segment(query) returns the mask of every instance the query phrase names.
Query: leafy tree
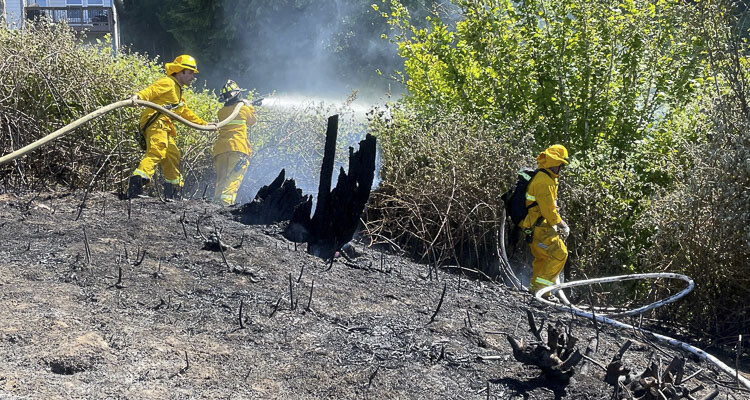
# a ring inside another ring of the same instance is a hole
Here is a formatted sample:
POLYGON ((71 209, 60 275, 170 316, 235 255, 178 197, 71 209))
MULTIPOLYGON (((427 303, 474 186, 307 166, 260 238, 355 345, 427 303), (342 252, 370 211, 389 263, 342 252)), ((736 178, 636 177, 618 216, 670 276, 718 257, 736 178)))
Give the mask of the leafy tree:
POLYGON ((402 104, 427 120, 446 109, 480 116, 491 124, 512 121, 533 132, 537 150, 556 142, 566 145, 575 159, 562 178, 562 205, 573 230, 569 245, 575 250, 570 259, 586 272, 602 273, 639 268, 638 255, 647 245, 648 231, 634 226, 653 196, 671 187, 674 173, 688 165, 689 160, 672 150, 676 143, 696 138, 677 121, 700 121, 700 115, 687 115, 686 110, 704 81, 706 64, 700 27, 690 22, 695 6, 678 0, 608 0, 595 2, 564 0, 454 0, 458 15, 429 15, 429 27, 418 27, 407 6, 396 0, 388 2, 390 9, 383 12, 393 30, 390 36, 405 64, 402 80, 409 91, 402 104))
POLYGON ((534 126, 538 143, 560 142, 573 145, 575 151, 584 151, 602 142, 610 143, 621 157, 639 141, 659 130, 671 111, 678 110, 691 99, 694 78, 701 68, 700 43, 694 28, 687 24, 688 8, 678 0, 580 2, 568 0, 478 1, 456 0, 462 16, 455 24, 431 16, 429 29, 415 26, 406 6, 393 0, 388 22, 398 31, 393 37, 406 64, 404 82, 409 90, 408 102, 415 107, 428 109, 435 104, 450 104, 467 112, 476 113, 490 120, 502 120, 509 117, 524 121, 526 126, 534 126))

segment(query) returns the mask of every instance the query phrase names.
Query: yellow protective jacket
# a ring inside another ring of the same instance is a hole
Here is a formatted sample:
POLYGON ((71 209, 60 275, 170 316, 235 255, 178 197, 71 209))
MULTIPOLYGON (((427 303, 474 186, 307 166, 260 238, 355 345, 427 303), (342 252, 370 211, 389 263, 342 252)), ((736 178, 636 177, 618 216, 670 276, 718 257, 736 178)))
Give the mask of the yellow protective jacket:
MULTIPOLYGON (((213 148, 213 157, 230 151, 234 151, 242 153, 248 156, 252 153, 247 137, 247 126, 251 126, 256 123, 255 112, 253 106, 243 105, 236 118, 220 129, 218 138, 213 148)), ((218 112, 218 118, 221 122, 230 115, 236 106, 236 103, 222 108, 218 112)))
MULTIPOLYGON (((194 113, 188 108, 182 95, 182 88, 174 76, 166 76, 157 80, 153 84, 137 93, 139 98, 162 106, 168 106, 173 112, 194 123, 205 125, 205 121, 194 113)), ((156 111, 150 108, 144 108, 141 114, 139 125, 142 130, 149 119, 156 111)), ((171 118, 165 115, 160 115, 158 119, 164 121, 170 130, 169 136, 178 136, 171 118)))
POLYGON ((544 169, 549 175, 542 171, 540 171, 536 174, 527 187, 526 202, 527 207, 536 201, 538 205, 528 209, 527 217, 518 225, 522 228, 529 228, 534 226, 540 216, 543 217, 542 224, 546 222, 549 226, 557 225, 562 219, 557 209, 558 175, 551 172, 548 168, 553 167, 561 163, 551 160, 541 160, 539 163, 539 170, 544 169))

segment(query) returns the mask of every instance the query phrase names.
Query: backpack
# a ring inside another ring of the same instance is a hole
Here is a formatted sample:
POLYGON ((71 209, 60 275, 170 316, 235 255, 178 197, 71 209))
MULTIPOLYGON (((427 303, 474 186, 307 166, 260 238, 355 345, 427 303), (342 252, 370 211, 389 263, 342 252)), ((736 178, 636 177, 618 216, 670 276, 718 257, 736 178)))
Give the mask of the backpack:
POLYGON ((512 225, 509 237, 509 242, 513 249, 518 240, 520 229, 518 225, 525 219, 528 214, 528 210, 533 207, 539 204, 535 201, 526 207, 526 195, 528 186, 538 172, 548 173, 545 170, 525 168, 518 172, 518 181, 505 193, 500 197, 504 202, 507 217, 511 217, 512 225))
POLYGON ((527 207, 526 206, 526 194, 529 183, 540 170, 525 168, 518 172, 518 179, 515 185, 514 185, 504 194, 501 197, 505 204, 506 216, 510 217, 514 225, 518 224, 528 215, 528 209, 537 205, 536 201, 527 207))

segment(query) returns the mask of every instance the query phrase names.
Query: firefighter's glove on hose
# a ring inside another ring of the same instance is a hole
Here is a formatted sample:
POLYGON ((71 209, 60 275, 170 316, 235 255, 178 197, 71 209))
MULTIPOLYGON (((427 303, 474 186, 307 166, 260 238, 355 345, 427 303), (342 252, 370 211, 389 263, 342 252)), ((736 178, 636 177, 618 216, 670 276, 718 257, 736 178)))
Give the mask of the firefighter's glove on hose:
POLYGON ((139 96, 136 94, 134 94, 134 95, 130 97, 131 103, 134 107, 136 105, 136 101, 139 100, 139 96))
POLYGON ((565 239, 569 236, 570 232, 570 228, 569 227, 565 222, 561 220, 556 226, 555 224, 555 229, 562 238, 565 239))

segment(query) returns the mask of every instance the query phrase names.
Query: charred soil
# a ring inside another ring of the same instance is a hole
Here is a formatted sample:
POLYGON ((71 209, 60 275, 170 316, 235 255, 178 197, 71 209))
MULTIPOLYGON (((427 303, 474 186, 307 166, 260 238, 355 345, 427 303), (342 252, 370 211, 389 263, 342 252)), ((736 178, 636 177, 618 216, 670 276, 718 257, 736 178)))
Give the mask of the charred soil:
MULTIPOLYGON (((79 217, 80 193, 57 193, 0 196, 0 398, 258 398, 549 399, 610 399, 614 389, 603 381, 604 371, 586 360, 566 386, 546 378, 538 368, 516 362, 506 335, 534 343, 526 318, 526 310, 576 335, 582 345, 599 335, 598 351, 590 356, 605 366, 626 340, 635 341, 622 360, 632 370, 644 370, 649 362, 663 359, 666 366, 677 351, 650 343, 637 333, 599 326, 598 333, 592 322, 545 308, 524 293, 441 269, 436 277, 427 274, 427 267, 402 257, 356 244, 357 258, 338 258, 330 265, 283 238, 279 226, 247 226, 235 221, 227 210, 195 199, 164 204, 157 199, 120 200, 110 193, 90 194, 79 217)), ((714 374, 710 367, 688 358, 685 373, 701 371, 689 384, 706 386, 695 398, 717 386, 724 395, 742 398, 747 394, 721 384, 730 379, 714 374)))

